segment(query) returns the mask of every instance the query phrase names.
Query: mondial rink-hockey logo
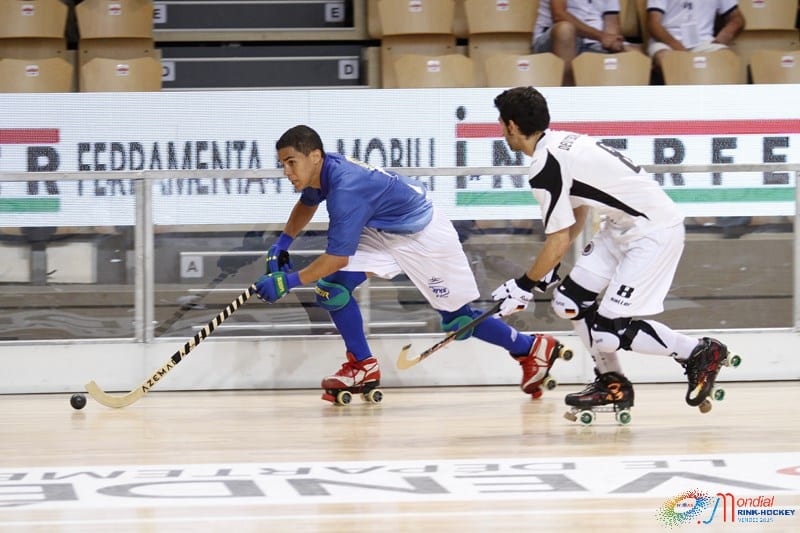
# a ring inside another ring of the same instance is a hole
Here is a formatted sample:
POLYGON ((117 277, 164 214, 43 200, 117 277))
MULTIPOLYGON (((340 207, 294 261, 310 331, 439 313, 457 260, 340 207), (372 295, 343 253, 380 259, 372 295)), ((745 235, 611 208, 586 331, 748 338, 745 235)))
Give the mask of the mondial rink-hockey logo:
POLYGON ((775 508, 775 496, 762 494, 738 496, 730 492, 717 492, 713 497, 699 490, 693 489, 682 493, 664 502, 655 515, 662 524, 671 527, 692 523, 699 525, 707 525, 712 523, 749 524, 765 524, 774 523, 777 518, 796 517, 796 510, 791 508, 775 508))

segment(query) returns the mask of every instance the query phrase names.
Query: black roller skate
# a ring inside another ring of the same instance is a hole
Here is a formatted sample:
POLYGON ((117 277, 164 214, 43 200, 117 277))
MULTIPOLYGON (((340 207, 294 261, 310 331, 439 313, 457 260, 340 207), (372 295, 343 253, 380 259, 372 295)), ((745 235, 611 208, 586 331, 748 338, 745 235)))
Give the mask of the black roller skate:
POLYGON ((707 413, 712 409, 711 397, 718 401, 723 399, 725 394, 724 389, 715 388, 715 382, 720 370, 724 366, 738 366, 742 359, 737 355, 730 354, 726 346, 714 338, 703 337, 686 360, 676 359, 684 368, 688 383, 688 388, 685 398, 687 404, 694 407, 698 407, 702 413, 707 413))
POLYGON ((565 403, 572 408, 563 416, 571 421, 579 421, 584 425, 592 424, 598 412, 613 412, 618 423, 626 426, 631 420, 630 408, 634 405, 634 392, 631 382, 624 376, 616 372, 609 372, 601 374, 595 369, 596 379, 583 390, 577 393, 568 394, 565 398, 565 403))

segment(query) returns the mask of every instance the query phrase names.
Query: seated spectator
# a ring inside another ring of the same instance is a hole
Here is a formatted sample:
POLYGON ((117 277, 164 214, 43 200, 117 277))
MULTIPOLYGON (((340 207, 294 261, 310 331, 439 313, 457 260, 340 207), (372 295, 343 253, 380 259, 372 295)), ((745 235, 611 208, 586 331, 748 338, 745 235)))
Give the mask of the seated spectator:
POLYGON ((650 38, 648 53, 653 59, 656 69, 661 70, 661 60, 664 54, 670 50, 700 52, 712 52, 727 47, 745 26, 745 20, 739 9, 737 0, 647 0, 647 27, 650 38), (715 33, 715 24, 717 15, 721 20, 721 28, 715 33))
POLYGON ((620 32, 619 0, 541 0, 538 11, 534 32, 532 49, 534 53, 551 52, 563 59, 565 64, 564 85, 574 85, 574 78, 571 67, 571 59, 584 52, 612 53, 639 49, 634 45, 626 42, 620 32))

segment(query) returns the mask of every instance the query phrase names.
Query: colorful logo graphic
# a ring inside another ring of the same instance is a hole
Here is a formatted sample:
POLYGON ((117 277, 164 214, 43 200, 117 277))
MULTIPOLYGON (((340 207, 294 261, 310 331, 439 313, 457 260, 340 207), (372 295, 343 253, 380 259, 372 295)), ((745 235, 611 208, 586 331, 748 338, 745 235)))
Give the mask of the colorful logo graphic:
POLYGON ((698 518, 705 509, 709 508, 713 500, 708 494, 695 489, 684 492, 666 501, 657 513, 657 518, 665 525, 669 527, 676 527, 691 522, 698 518))

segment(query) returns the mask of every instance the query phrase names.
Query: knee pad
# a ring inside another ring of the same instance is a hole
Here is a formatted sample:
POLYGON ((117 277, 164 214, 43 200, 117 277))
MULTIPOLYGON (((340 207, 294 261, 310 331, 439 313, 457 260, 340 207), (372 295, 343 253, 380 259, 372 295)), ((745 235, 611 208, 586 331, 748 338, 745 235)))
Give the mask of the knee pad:
POLYGON ((597 308, 596 300, 598 293, 592 292, 575 283, 568 275, 555 290, 551 302, 551 306, 558 317, 573 320, 591 320, 597 308))
MULTIPOLYGON (((442 317, 440 324, 443 331, 448 332, 454 332, 463 327, 482 313, 479 311, 471 309, 468 304, 454 312, 438 311, 442 317)), ((472 336, 475 328, 471 328, 455 338, 458 340, 465 340, 472 336)))
POLYGON ((315 288, 316 300, 321 307, 329 311, 336 311, 346 306, 351 299, 352 291, 367 278, 363 272, 353 272, 339 271, 318 281, 315 288))
POLYGON ((630 318, 623 317, 613 319, 605 317, 599 314, 595 314, 594 319, 590 325, 593 346, 600 352, 606 353, 610 352, 614 352, 620 349, 626 350, 630 350, 632 341, 636 334, 639 330, 642 323, 641 321, 635 321, 630 318))

